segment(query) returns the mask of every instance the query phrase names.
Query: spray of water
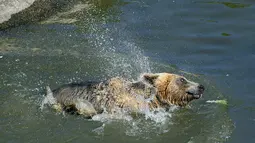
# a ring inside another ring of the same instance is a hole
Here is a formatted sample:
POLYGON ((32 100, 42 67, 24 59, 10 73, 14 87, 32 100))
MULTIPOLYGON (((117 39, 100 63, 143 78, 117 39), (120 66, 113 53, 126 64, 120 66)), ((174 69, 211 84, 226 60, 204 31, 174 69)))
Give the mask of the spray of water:
POLYGON ((144 51, 138 46, 133 41, 132 36, 126 32, 124 28, 119 26, 115 24, 114 26, 110 27, 105 23, 101 24, 94 23, 93 18, 90 23, 91 23, 89 30, 89 42, 94 51, 97 53, 97 57, 104 63, 108 63, 102 66, 101 67, 101 71, 110 77, 115 76, 123 76, 127 78, 131 78, 136 77, 141 73, 146 72, 151 72, 150 62, 147 56, 145 56, 144 51))
MULTIPOLYGON (((95 51, 95 58, 98 58, 101 63, 100 69, 102 74, 105 74, 105 77, 110 77, 119 76, 124 77, 130 79, 137 79, 141 73, 149 72, 153 71, 150 65, 149 58, 145 54, 143 50, 134 42, 134 37, 127 32, 123 27, 117 24, 113 24, 113 26, 107 26, 106 22, 102 21, 99 25, 94 18, 88 19, 90 24, 88 32, 88 42, 93 51, 95 51)), ((162 109, 157 109, 152 111, 147 108, 141 111, 143 118, 134 117, 128 113, 120 109, 116 114, 110 114, 106 112, 93 116, 92 121, 99 121, 104 124, 92 131, 98 134, 103 134, 105 126, 113 121, 123 121, 127 126, 126 134, 130 136, 139 136, 149 131, 152 132, 162 133, 167 131, 167 123, 168 125, 171 118, 171 112, 167 112, 162 109), (147 129, 150 128, 150 130, 147 129)), ((44 104, 51 104, 50 100, 51 101, 55 101, 47 96, 47 97, 42 104, 42 109, 44 104)), ((141 97, 139 100, 144 100, 146 103, 146 99, 141 97)), ((175 108, 171 109, 174 110, 175 108)))
MULTIPOLYGON (((103 63, 100 67, 101 73, 106 75, 106 77, 110 77, 119 76, 124 77, 130 79, 137 79, 141 73, 150 72, 153 70, 150 64, 149 58, 145 54, 143 50, 137 45, 135 41, 135 37, 126 30, 124 26, 119 23, 112 23, 109 25, 104 21, 108 17, 101 18, 101 20, 98 24, 97 19, 93 18, 88 19, 90 24, 88 32, 88 41, 91 47, 96 54, 96 57, 103 63)), ((157 109, 153 111, 146 109, 142 112, 144 118, 134 118, 130 115, 122 110, 114 114, 109 114, 106 112, 96 115, 91 119, 94 121, 99 121, 104 122, 102 126, 92 131, 98 133, 103 131, 105 126, 110 122, 114 120, 121 120, 125 122, 127 121, 127 127, 126 134, 130 136, 138 136, 143 134, 148 131, 152 132, 156 132, 160 133, 168 131, 166 128, 171 118, 171 112, 177 108, 173 107, 170 112, 166 112, 165 110, 161 109, 157 109), (145 120, 147 123, 143 124, 145 120), (149 131, 148 128, 152 128, 149 131)), ((143 97, 139 100, 145 100, 143 97)))

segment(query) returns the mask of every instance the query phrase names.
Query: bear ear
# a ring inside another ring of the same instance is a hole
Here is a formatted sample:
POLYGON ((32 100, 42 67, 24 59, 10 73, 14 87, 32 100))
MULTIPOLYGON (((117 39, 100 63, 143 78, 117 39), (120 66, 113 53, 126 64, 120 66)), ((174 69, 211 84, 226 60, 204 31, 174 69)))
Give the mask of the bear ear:
POLYGON ((142 81, 150 85, 154 86, 155 79, 156 80, 159 76, 159 74, 145 73, 141 75, 142 81))

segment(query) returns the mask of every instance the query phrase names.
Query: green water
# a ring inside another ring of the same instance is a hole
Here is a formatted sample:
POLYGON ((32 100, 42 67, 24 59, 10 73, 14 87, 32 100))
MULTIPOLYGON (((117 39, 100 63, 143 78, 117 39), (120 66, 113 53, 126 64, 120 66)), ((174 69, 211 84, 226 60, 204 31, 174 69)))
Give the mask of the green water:
POLYGON ((255 119, 254 106, 254 67, 253 62, 255 57, 254 40, 254 2, 250 1, 241 2, 237 1, 177 1, 112 1, 108 0, 103 2, 93 3, 85 8, 80 1, 71 3, 77 11, 73 13, 68 10, 63 10, 41 21, 0 30, 0 103, 1 110, 0 127, 1 131, 0 142, 138 142, 176 142, 197 143, 206 142, 210 143, 221 142, 254 142, 253 131, 255 119), (103 80, 116 75, 134 79, 144 72, 170 72, 181 74, 194 81, 204 84, 206 88, 203 98, 193 102, 188 109, 174 109, 166 113, 159 113, 155 115, 146 115, 135 118, 125 116, 121 119, 113 119, 107 120, 107 116, 100 116, 95 120, 87 120, 80 116, 58 114, 49 108, 40 109, 45 89, 48 85, 53 89, 66 83, 93 80, 103 80), (205 102, 209 100, 220 100, 225 98, 229 103, 226 105, 205 102))

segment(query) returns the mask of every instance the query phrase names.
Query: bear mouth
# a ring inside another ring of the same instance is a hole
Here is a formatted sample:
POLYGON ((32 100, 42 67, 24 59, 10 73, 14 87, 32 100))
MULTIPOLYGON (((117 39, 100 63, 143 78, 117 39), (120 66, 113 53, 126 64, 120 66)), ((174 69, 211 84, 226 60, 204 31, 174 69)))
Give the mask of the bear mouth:
POLYGON ((198 99, 202 97, 202 93, 197 94, 199 93, 194 94, 196 93, 186 92, 189 96, 190 95, 196 99, 198 99))

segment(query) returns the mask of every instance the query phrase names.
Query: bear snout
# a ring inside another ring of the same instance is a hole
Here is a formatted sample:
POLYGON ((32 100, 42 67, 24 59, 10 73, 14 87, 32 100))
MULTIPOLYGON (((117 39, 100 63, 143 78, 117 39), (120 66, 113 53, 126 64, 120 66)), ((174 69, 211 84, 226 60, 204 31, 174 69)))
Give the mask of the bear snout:
POLYGON ((202 93, 204 92, 205 88, 204 86, 200 84, 198 87, 199 92, 202 93))

